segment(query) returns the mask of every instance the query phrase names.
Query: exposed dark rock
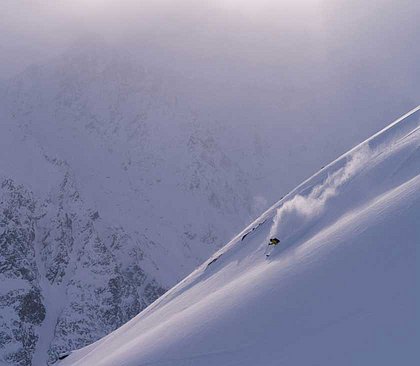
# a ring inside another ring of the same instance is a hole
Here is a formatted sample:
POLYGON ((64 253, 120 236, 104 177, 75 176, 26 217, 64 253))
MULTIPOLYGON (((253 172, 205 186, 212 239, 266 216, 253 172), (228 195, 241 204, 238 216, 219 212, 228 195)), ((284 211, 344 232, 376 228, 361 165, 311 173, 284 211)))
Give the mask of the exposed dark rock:
POLYGON ((41 324, 45 317, 46 311, 42 301, 41 295, 39 291, 32 290, 24 296, 21 301, 20 308, 18 313, 21 321, 37 325, 41 324))

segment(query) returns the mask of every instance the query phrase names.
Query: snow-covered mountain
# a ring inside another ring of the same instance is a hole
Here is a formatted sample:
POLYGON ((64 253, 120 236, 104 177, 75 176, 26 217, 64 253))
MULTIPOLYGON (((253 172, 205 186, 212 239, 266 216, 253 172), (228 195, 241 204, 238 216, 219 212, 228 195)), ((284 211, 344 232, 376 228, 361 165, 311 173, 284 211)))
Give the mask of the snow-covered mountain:
POLYGON ((0 293, 1 309, 0 316, 3 363, 15 365, 45 365, 49 353, 53 360, 58 351, 83 345, 89 340, 94 341, 104 333, 105 329, 112 331, 117 324, 128 320, 164 292, 164 288, 154 279, 149 268, 156 266, 145 253, 149 244, 146 237, 138 244, 139 238, 130 237, 122 228, 109 225, 100 218, 98 212, 86 208, 70 176, 65 174, 58 190, 42 201, 23 186, 10 179, 2 179, 0 207, 2 214, 0 225, 0 246, 1 250, 0 267, 1 278, 0 293))
POLYGON ((201 263, 261 208, 251 194, 247 175, 237 162, 231 161, 219 137, 219 124, 207 122, 177 91, 175 77, 130 62, 104 46, 76 48, 45 65, 32 67, 0 86, 0 365, 41 365, 54 361, 60 352, 82 347, 104 336, 132 318, 201 263))
POLYGON ((190 275, 128 323, 101 340, 68 356, 59 365, 133 366, 148 365, 172 366, 249 365, 413 365, 419 362, 417 309, 419 257, 417 253, 420 237, 420 106, 379 133, 330 164, 287 195, 190 275), (269 238, 280 238, 279 245, 268 247, 269 238))
POLYGON ((324 117, 321 123, 313 123, 312 111, 303 110, 296 119, 289 119, 302 107, 287 100, 288 92, 274 92, 269 86, 236 84, 202 75, 181 72, 175 68, 163 69, 148 56, 130 55, 124 47, 115 48, 99 40, 85 41, 76 44, 63 54, 0 83, 0 364, 25 366, 52 363, 60 352, 81 348, 99 339, 128 321, 208 258, 244 226, 267 208, 267 202, 287 191, 309 171, 315 171, 353 141, 359 141, 363 134, 348 124, 345 133, 332 132, 335 121, 324 117))

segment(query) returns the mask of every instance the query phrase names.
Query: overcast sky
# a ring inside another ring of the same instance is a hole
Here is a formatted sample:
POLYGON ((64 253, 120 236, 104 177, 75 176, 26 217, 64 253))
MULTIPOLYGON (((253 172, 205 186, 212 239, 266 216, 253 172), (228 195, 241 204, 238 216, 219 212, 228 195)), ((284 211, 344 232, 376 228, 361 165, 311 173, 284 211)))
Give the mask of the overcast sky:
POLYGON ((32 62, 36 62, 60 51, 75 40, 90 34, 97 34, 107 39, 129 42, 139 45, 138 51, 147 44, 178 60, 181 56, 197 63, 211 61, 226 66, 242 64, 242 68, 264 68, 264 75, 269 77, 271 72, 279 73, 279 67, 287 67, 315 77, 316 71, 329 72, 332 76, 349 77, 354 73, 377 72, 383 78, 391 71, 396 73, 395 82, 409 82, 417 76, 420 33, 417 29, 420 4, 415 0, 273 0, 152 0, 2 0, 0 16, 1 74, 4 78, 32 62), (314 70, 313 65, 322 66, 322 70, 314 70))
POLYGON ((289 120, 308 118, 314 122, 326 120, 336 121, 332 128, 345 129, 337 135, 354 134, 354 139, 348 139, 349 144, 369 135, 417 105, 420 99, 420 33, 418 29, 420 2, 416 0, 155 0, 2 0, 0 16, 0 78, 7 79, 33 63, 44 63, 50 58, 63 52, 75 42, 97 37, 105 40, 123 52, 129 52, 141 60, 176 70, 188 76, 198 76, 214 83, 227 83, 240 86, 234 91, 238 99, 254 99, 261 109, 265 103, 278 103, 280 115, 289 120), (273 96, 273 100, 258 100, 263 92, 273 96), (349 129, 354 120, 358 121, 356 129, 349 129), (360 132, 361 125, 367 126, 360 132))

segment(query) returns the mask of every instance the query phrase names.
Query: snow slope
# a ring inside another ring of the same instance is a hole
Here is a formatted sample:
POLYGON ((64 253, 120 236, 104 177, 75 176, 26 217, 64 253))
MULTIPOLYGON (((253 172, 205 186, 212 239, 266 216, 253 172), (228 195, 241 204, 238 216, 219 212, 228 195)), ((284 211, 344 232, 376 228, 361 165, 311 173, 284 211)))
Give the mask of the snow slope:
POLYGON ((60 365, 180 366, 237 365, 414 365, 419 359, 418 346, 417 302, 418 284, 415 279, 419 262, 415 247, 420 244, 420 112, 420 106, 326 167, 286 196, 189 276, 129 322, 103 339, 70 355, 60 365), (266 257, 268 238, 278 236, 282 242, 266 257))

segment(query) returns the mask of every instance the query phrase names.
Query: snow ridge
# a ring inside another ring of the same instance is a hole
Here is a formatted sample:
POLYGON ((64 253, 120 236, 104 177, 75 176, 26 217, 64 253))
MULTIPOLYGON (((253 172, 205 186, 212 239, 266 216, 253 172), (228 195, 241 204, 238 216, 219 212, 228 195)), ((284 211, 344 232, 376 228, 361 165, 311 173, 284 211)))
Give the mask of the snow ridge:
POLYGON ((70 355, 60 365, 90 365, 107 366, 121 364, 128 366, 151 365, 167 366, 260 365, 290 365, 317 364, 330 365, 379 364, 383 365, 414 364, 417 356, 416 335, 416 272, 419 262, 416 252, 420 236, 418 221, 420 214, 420 111, 419 107, 335 161, 292 191, 185 279, 129 322, 103 339, 70 355), (272 251, 268 259, 264 256, 270 235, 277 235, 281 241, 272 251))

